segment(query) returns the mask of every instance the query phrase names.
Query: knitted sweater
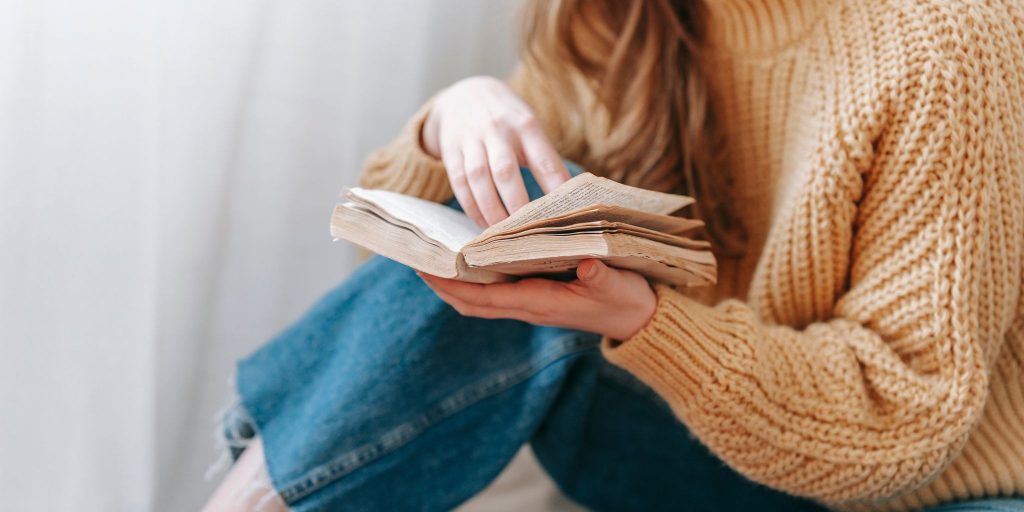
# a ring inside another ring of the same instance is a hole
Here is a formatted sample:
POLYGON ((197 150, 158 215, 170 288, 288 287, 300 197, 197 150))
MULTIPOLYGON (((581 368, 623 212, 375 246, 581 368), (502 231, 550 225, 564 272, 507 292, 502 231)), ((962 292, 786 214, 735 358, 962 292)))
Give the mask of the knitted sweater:
MULTIPOLYGON (((751 238, 746 255, 720 261, 720 282, 712 297, 696 298, 661 285, 656 288, 659 304, 651 322, 630 340, 602 347, 608 360, 629 370, 658 392, 693 433, 728 465, 757 482, 846 509, 911 509, 971 497, 1024 494, 1024 154, 1024 3, 1019 0, 710 0, 709 44, 717 125, 723 126, 735 185, 729 193, 751 238)), ((394 142, 369 157, 362 183, 442 201, 451 196, 442 165, 422 151, 417 140, 429 103, 394 142)), ((568 132, 562 120, 574 115, 600 122, 591 101, 548 97, 542 79, 521 68, 511 85, 534 107, 557 146, 575 157, 586 151, 586 134, 568 132)))

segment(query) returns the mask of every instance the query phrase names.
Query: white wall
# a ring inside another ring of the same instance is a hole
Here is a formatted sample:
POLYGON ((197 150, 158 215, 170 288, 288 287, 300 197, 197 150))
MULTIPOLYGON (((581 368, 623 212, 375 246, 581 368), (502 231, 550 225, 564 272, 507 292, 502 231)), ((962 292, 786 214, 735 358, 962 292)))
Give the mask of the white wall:
POLYGON ((195 510, 211 488, 201 475, 213 458, 214 412, 229 400, 233 361, 279 330, 354 268, 355 253, 327 235, 328 216, 339 188, 354 181, 361 159, 372 148, 387 141, 429 93, 460 77, 476 73, 503 74, 512 66, 517 19, 512 16, 514 0, 376 0, 354 1, 314 0, 0 0, 0 490, 5 510, 195 510))

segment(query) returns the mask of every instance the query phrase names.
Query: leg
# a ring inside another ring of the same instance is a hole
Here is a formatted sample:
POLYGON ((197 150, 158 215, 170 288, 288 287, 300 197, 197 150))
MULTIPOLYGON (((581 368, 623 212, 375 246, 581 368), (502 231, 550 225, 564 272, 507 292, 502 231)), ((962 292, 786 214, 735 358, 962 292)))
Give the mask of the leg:
POLYGON ((270 481, 266 471, 262 441, 257 437, 241 455, 203 509, 203 512, 248 512, 256 510, 263 512, 285 512, 287 508, 270 485, 270 481))
POLYGON ((530 436, 544 417, 574 361, 584 353, 595 353, 596 336, 514 322, 464 318, 438 299, 410 269, 379 257, 365 266, 337 290, 328 295, 300 321, 238 366, 237 385, 249 426, 233 429, 262 439, 268 475, 291 510, 448 510, 485 487, 530 436))
POLYGON ((1018 497, 1014 498, 999 498, 971 500, 947 504, 928 509, 926 512, 1024 512, 1024 497, 1018 497))
MULTIPOLYGON (((579 333, 530 326, 517 322, 497 322, 462 318, 430 292, 409 269, 378 257, 313 308, 301 321, 238 366, 238 389, 244 405, 237 410, 245 419, 229 428, 236 437, 253 438, 259 429, 269 477, 295 511, 328 508, 343 496, 346 510, 392 505, 439 510, 457 504, 487 484, 527 439, 549 405, 570 362, 581 353, 594 350, 597 338, 579 333), (412 490, 416 481, 427 490, 450 473, 458 479, 445 494, 392 493, 395 481, 412 490), (471 474, 433 471, 446 461, 458 468, 469 468, 471 474)), ((527 169, 521 170, 531 200, 543 193, 527 169)), ((582 171, 578 166, 566 161, 572 175, 582 171)))
POLYGON ((630 375, 593 355, 578 362, 555 404, 533 438, 532 445, 539 461, 568 496, 589 509, 603 511, 687 510, 696 511, 730 511, 748 510, 790 512, 826 510, 812 502, 790 496, 747 480, 720 461, 691 436, 660 398, 630 375))
POLYGON ((761 510, 816 509, 813 505, 746 482, 705 451, 652 393, 620 370, 610 367, 598 356, 594 335, 532 326, 517 322, 463 318, 441 302, 407 267, 377 258, 311 310, 307 316, 239 366, 238 387, 250 425, 232 428, 244 436, 262 435, 267 470, 275 488, 292 510, 449 510, 482 489, 496 476, 523 443, 532 439, 538 458, 568 495, 594 510, 733 510, 743 505, 761 510))

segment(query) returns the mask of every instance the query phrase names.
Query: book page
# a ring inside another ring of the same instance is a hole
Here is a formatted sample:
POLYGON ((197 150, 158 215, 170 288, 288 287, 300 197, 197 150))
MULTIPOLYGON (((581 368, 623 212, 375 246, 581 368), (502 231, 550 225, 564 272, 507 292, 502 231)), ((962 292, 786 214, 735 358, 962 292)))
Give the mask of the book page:
POLYGON ((564 183, 550 193, 526 205, 509 217, 485 230, 481 238, 502 232, 512 231, 524 225, 542 219, 560 216, 585 207, 596 205, 618 206, 650 213, 666 215, 693 203, 693 199, 689 197, 650 191, 624 185, 605 178, 601 178, 589 173, 583 173, 564 183))
POLYGON ((499 240, 513 240, 519 238, 526 238, 538 234, 546 234, 552 236, 570 236, 580 233, 590 232, 613 233, 623 233, 673 246, 701 250, 707 250, 711 248, 710 242, 693 239, 620 222, 611 222, 603 220, 596 220, 563 226, 540 225, 535 227, 533 223, 528 225, 528 229, 522 229, 510 234, 498 234, 481 241, 476 241, 463 247, 463 253, 467 253, 485 248, 490 244, 499 240))
POLYGON ((425 239, 409 228, 392 222, 369 209, 356 203, 349 202, 335 206, 330 227, 331 234, 337 239, 344 239, 377 253, 411 267, 440 277, 455 278, 458 274, 458 254, 447 249, 437 242, 425 239))
POLYGON ((492 270, 515 275, 554 274, 563 273, 576 267, 583 258, 598 258, 612 266, 637 271, 651 278, 682 286, 697 286, 714 284, 716 276, 716 261, 710 251, 676 247, 622 233, 580 233, 568 236, 532 235, 524 239, 495 241, 490 251, 465 253, 465 259, 469 264, 492 270))
POLYGON ((418 270, 437 276, 479 283, 490 283, 511 280, 510 276, 485 269, 469 267, 458 253, 449 249, 437 241, 425 238, 418 230, 380 215, 375 211, 362 204, 347 202, 335 206, 330 227, 331 234, 337 239, 347 240, 388 258, 418 270))
POLYGON ((543 228, 551 228, 547 231, 557 231, 563 228, 575 230, 578 225, 596 222, 609 222, 623 227, 630 226, 672 236, 681 236, 704 226, 703 222, 698 220, 654 214, 617 206, 595 205, 581 208, 559 216, 531 221, 509 230, 478 237, 468 244, 467 248, 481 245, 498 238, 507 239, 522 233, 543 228))
MULTIPOLYGON (((675 266, 646 256, 629 255, 600 257, 605 264, 613 267, 637 272, 650 279, 684 287, 696 287, 712 285, 716 282, 713 273, 694 273, 690 269, 675 266)), ((489 266, 485 268, 511 275, 524 277, 538 275, 571 276, 582 261, 589 257, 563 257, 547 259, 524 260, 518 262, 489 266)))
POLYGON ((422 199, 388 191, 355 187, 346 191, 346 197, 355 202, 368 207, 387 218, 398 222, 416 230, 426 237, 435 240, 453 252, 457 252, 467 243, 480 234, 482 230, 467 216, 463 213, 443 205, 422 199))
POLYGON ((606 221, 632 225, 668 234, 679 235, 695 230, 704 226, 702 221, 693 219, 657 214, 616 206, 599 204, 573 211, 563 215, 538 222, 536 226, 531 224, 523 227, 561 226, 594 221, 606 221))

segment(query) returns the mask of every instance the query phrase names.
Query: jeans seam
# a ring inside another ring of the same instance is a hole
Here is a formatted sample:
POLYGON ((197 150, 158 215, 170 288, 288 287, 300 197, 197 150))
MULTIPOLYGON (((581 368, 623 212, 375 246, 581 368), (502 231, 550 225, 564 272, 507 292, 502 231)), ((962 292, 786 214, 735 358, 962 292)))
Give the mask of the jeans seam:
POLYGON ((361 467, 390 453, 405 445, 433 426, 461 411, 473 404, 507 390, 524 381, 544 368, 564 357, 593 348, 594 344, 578 332, 565 336, 573 339, 571 343, 565 344, 553 343, 557 347, 546 351, 536 357, 464 387, 445 398, 422 414, 389 430, 373 442, 351 450, 311 470, 292 483, 281 486, 280 495, 290 505, 308 496, 361 467))
POLYGON ((1018 512, 1023 509, 1024 501, 1018 501, 1014 500, 1013 506, 1005 504, 1005 501, 1013 500, 1013 498, 985 500, 974 502, 968 501, 958 502, 942 505, 928 510, 934 510, 934 512, 978 512, 982 511, 991 512, 1018 512))

